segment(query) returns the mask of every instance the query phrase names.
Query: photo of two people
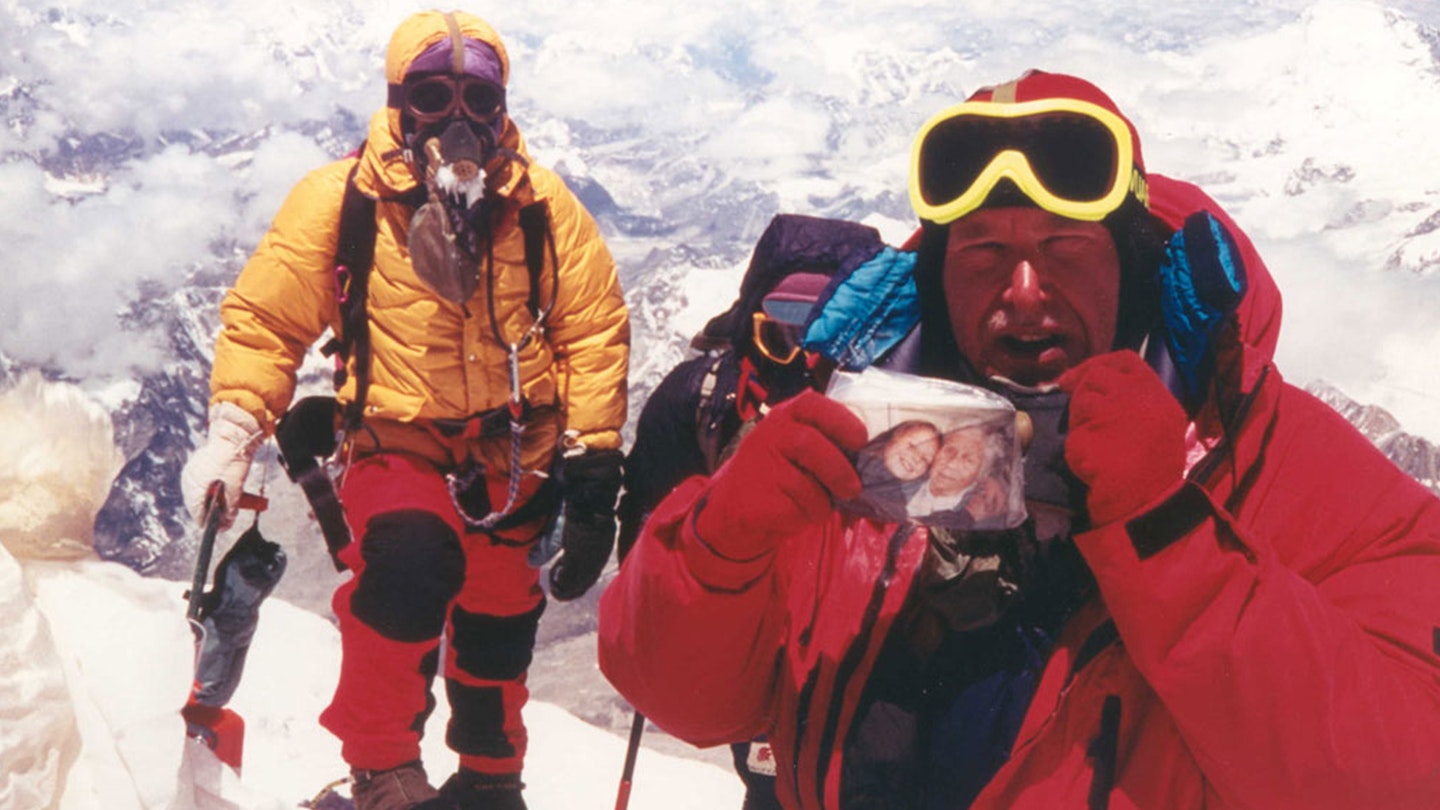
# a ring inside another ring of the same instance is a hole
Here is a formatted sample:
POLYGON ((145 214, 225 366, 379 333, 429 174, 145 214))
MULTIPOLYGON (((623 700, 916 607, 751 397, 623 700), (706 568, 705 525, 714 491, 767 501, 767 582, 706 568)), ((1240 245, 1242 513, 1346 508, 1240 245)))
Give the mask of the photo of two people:
POLYGON ((913 522, 955 529, 1000 529, 1017 527, 1024 519, 1022 462, 1012 404, 992 393, 969 385, 871 369, 859 374, 836 373, 826 394, 854 411, 870 431, 871 440, 857 454, 855 462, 863 487, 861 495, 840 505, 853 513, 890 522, 913 522))

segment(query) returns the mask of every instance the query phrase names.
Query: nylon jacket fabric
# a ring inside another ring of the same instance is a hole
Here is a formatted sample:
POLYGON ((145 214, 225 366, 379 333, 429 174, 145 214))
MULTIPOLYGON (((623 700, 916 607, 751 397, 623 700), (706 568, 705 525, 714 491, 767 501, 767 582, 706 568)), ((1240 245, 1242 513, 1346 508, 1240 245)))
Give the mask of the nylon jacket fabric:
MULTIPOLYGON (((531 341, 519 352, 521 392, 532 405, 561 404, 566 426, 592 449, 618 449, 625 416, 629 336, 628 316, 612 259, 593 219, 557 175, 543 167, 497 156, 487 168, 487 184, 508 202, 494 233, 492 278, 483 278, 465 307, 441 299, 427 288, 409 264, 407 241, 416 181, 403 159, 399 112, 386 107, 372 117, 368 138, 361 153, 319 168, 297 183, 221 306, 223 329, 216 344, 211 401, 230 401, 254 414, 268 432, 293 398, 296 373, 308 349, 327 328, 339 329, 333 264, 344 188, 353 166, 358 189, 377 200, 375 258, 368 285, 372 363, 365 417, 371 423, 405 423, 433 419, 459 419, 505 405, 510 391, 506 343, 518 342, 535 321, 526 305, 530 285, 517 211, 532 201, 547 204, 559 263, 557 286, 548 249, 541 279, 540 304, 556 301, 541 339, 531 341), (488 286, 492 284, 497 336, 490 319, 488 286)), ((449 35, 442 14, 414 14, 394 33, 387 55, 386 79, 398 84, 410 62, 430 45, 449 35)), ((456 13, 463 34, 494 46, 508 75, 508 58, 498 35, 477 17, 456 13)), ((500 144, 524 158, 527 154, 520 132, 507 117, 500 144)), ((354 373, 338 395, 343 402, 354 398, 354 373)))
MULTIPOLYGON (((1240 343, 1223 355, 1209 418, 1225 426, 1222 440, 1189 471, 1189 482, 1164 502, 1191 507, 1156 533, 1132 522, 1101 526, 1075 537, 1101 593, 1067 621, 1052 651, 1010 757, 976 800, 973 808, 1432 808, 1440 796, 1440 500, 1396 468, 1329 407, 1282 380, 1271 362, 1281 316, 1279 294, 1252 245, 1212 200, 1192 186, 1151 174, 1152 212, 1176 228, 1192 210, 1211 210, 1235 233, 1252 283, 1239 311, 1240 343), (1119 640, 1088 645, 1112 620, 1119 640)), ((924 557, 925 534, 842 515, 756 559, 727 559, 725 537, 698 539, 692 520, 706 493, 706 479, 696 476, 659 506, 600 604, 600 663, 606 675, 635 707, 672 734, 703 746, 770 733, 779 762, 779 793, 788 808, 840 807, 843 744, 868 676, 924 557)))

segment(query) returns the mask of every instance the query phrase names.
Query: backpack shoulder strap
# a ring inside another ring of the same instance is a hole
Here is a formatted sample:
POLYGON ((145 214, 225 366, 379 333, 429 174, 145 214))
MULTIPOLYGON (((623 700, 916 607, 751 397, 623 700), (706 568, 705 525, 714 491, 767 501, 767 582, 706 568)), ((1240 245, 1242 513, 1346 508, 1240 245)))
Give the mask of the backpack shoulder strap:
MULTIPOLYGON (((376 234, 374 200, 359 190, 354 181, 359 164, 357 160, 347 179, 341 211, 335 260, 336 291, 340 314, 341 333, 323 347, 322 352, 335 358, 334 386, 338 389, 348 380, 347 361, 353 357, 356 380, 356 395, 345 407, 344 423, 347 430, 356 429, 362 420, 370 381, 370 337, 367 305, 369 273, 373 265, 376 234)), ((540 199, 522 207, 518 214, 524 241, 525 261, 530 283, 526 306, 537 321, 544 315, 540 302, 541 278, 548 248, 558 290, 558 264, 547 203, 540 199)))
POLYGON ((717 385, 720 367, 725 358, 724 353, 716 353, 701 379, 694 418, 694 428, 698 446, 704 459, 707 471, 712 474, 717 468, 725 437, 721 437, 718 423, 712 414, 714 395, 717 385))
POLYGON ((529 290, 527 298, 527 307, 534 319, 539 320, 542 314, 541 301, 541 282, 547 249, 551 256, 553 271, 558 284, 558 257, 556 253, 547 203, 543 200, 536 200, 521 207, 519 211, 519 224, 523 234, 524 256, 529 278, 529 290))
POLYGON ((369 274, 373 264, 376 233, 375 222, 375 201, 359 190, 354 181, 358 165, 358 160, 347 179, 341 211, 334 265, 337 298, 340 316, 340 333, 322 349, 325 354, 335 356, 334 386, 338 389, 344 385, 348 377, 347 362, 352 356, 355 362, 356 392, 354 399, 348 404, 344 415, 347 429, 358 426, 368 391, 370 358, 369 326, 366 304, 369 274))

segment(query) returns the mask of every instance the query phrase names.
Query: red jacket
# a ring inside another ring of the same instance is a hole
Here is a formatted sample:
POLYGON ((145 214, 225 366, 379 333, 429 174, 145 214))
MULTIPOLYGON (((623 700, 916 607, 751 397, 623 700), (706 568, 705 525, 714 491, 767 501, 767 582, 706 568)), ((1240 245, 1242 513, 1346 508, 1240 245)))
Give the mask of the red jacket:
MULTIPOLYGON (((1111 739, 1115 756, 1107 800, 1111 810, 1207 808, 1425 808, 1440 808, 1440 500, 1395 467, 1328 406, 1283 381, 1270 361, 1279 329, 1279 294, 1249 242, 1228 220, 1244 251, 1251 284, 1239 316, 1244 345, 1223 362, 1230 428, 1224 440, 1189 473, 1190 509, 1169 525, 1180 539, 1142 559, 1123 523, 1099 527, 1074 537, 1098 583, 1099 594, 1069 620, 1053 648, 1011 756, 974 803, 973 808, 1087 808, 1098 778, 1094 749, 1108 706, 1120 709, 1111 739), (1119 637, 1096 651, 1081 646, 1110 619, 1119 637)), ((924 551, 924 534, 841 515, 756 560, 723 559, 695 537, 690 518, 707 480, 694 477, 659 507, 600 604, 601 670, 635 707, 670 733, 701 746, 769 734, 779 763, 779 793, 788 808, 839 807, 842 745, 875 658, 909 590, 924 551)), ((1219 208, 1194 187, 1151 175, 1152 211, 1176 226, 1190 210, 1219 208)))

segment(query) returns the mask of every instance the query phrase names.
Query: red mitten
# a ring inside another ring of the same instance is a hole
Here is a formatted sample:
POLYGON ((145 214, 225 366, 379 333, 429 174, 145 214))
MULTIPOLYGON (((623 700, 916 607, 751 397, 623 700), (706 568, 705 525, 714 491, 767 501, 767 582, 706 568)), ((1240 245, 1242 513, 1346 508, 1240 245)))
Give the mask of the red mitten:
POLYGON ((714 474, 695 521, 695 530, 701 539, 722 555, 739 560, 755 558, 785 538, 797 534, 807 526, 827 519, 832 512, 834 499, 854 498, 861 490, 860 478, 845 451, 856 452, 868 440, 865 425, 844 406, 813 391, 806 391, 773 409, 743 440, 733 456, 714 474))
POLYGON ((1117 351, 1090 358, 1061 376, 1057 384, 1070 395, 1068 436, 1065 445, 1065 458, 1071 470, 1088 487, 1087 502, 1091 525, 1098 526, 1135 515, 1181 481, 1184 474, 1186 417, 1178 402, 1138 354, 1130 351, 1117 351))

